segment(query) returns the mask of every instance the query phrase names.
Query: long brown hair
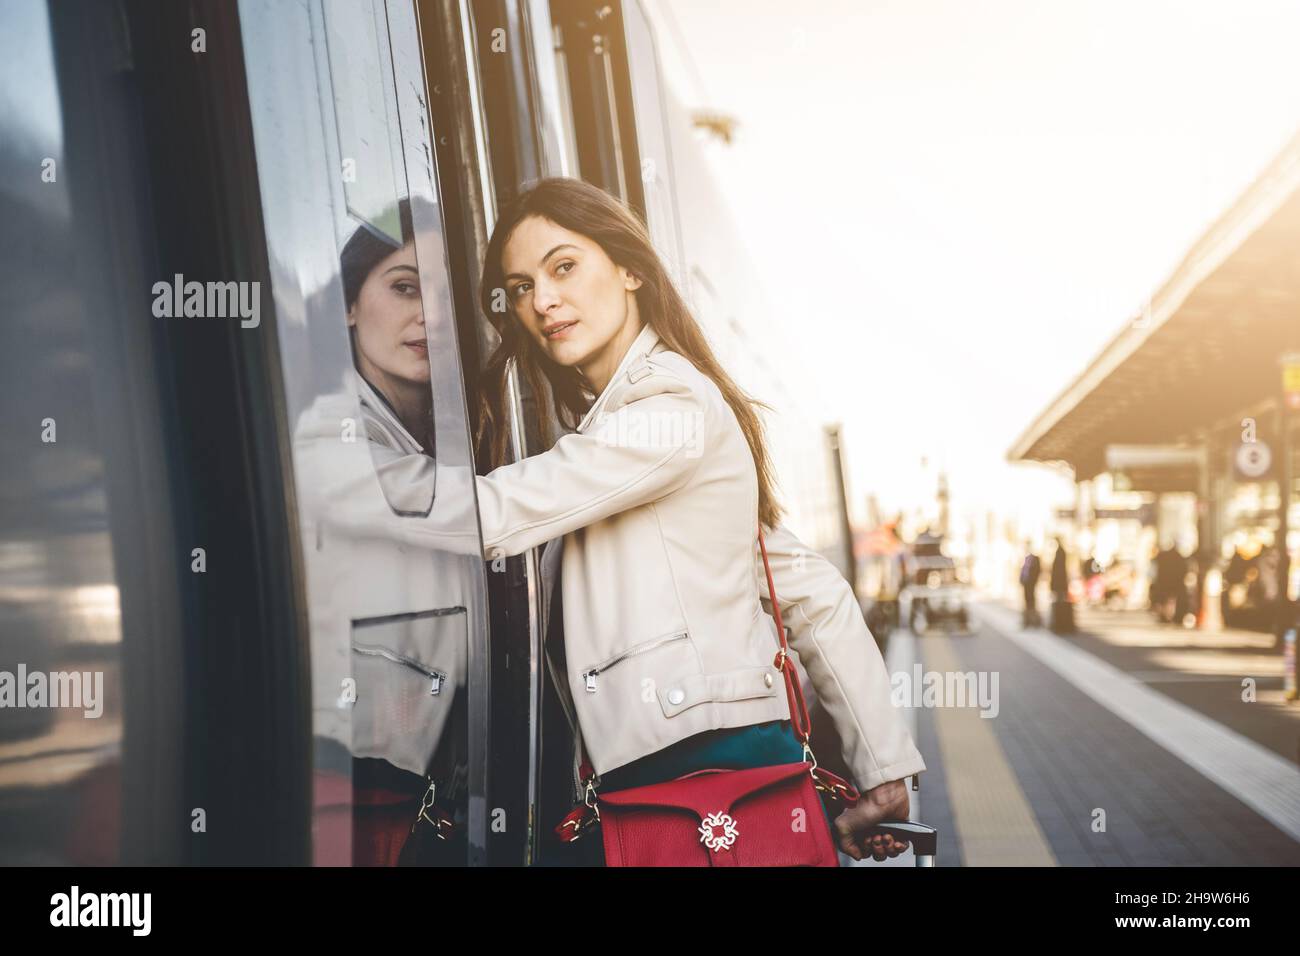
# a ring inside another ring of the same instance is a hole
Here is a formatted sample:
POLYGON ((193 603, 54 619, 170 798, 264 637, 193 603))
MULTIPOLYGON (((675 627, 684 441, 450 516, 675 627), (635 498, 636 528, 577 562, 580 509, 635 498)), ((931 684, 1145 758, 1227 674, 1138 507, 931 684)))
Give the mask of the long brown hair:
POLYGON ((775 474, 765 443, 763 426, 753 406, 771 407, 743 392, 721 367, 703 333, 661 262, 642 220, 626 206, 597 187, 582 180, 556 177, 539 180, 502 209, 487 249, 479 296, 484 313, 502 339, 488 360, 481 377, 482 412, 475 447, 484 447, 484 438, 492 468, 507 463, 507 372, 512 358, 537 399, 533 412, 539 434, 551 403, 564 427, 574 430, 591 405, 576 369, 559 365, 542 352, 515 319, 505 289, 502 261, 503 249, 517 225, 532 215, 547 219, 598 244, 615 264, 624 267, 642 281, 636 292, 639 316, 650 325, 671 350, 681 355, 715 383, 734 412, 749 445, 757 472, 760 520, 768 529, 777 526, 783 510, 775 498, 775 474))

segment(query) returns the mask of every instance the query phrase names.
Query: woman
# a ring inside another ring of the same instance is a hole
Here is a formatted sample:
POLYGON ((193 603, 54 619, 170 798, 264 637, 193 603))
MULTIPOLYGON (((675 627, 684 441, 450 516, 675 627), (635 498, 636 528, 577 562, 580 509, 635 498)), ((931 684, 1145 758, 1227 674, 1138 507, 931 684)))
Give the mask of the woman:
POLYGON ((499 559, 562 538, 563 673, 560 692, 577 719, 583 744, 604 790, 655 782, 707 767, 742 767, 799 761, 804 754, 790 729, 781 673, 773 666, 777 641, 756 539, 760 520, 791 641, 842 741, 843 757, 864 799, 835 818, 838 847, 854 858, 895 856, 907 845, 866 835, 878 821, 907 816, 905 778, 926 768, 890 698, 889 677, 848 585, 835 568, 781 527, 773 471, 754 404, 722 369, 655 252, 643 223, 610 196, 581 180, 549 179, 532 186, 502 211, 487 249, 479 299, 502 339, 485 368, 484 412, 478 438, 496 467, 476 482, 485 557, 499 559), (512 364, 568 430, 548 451, 507 465, 506 375, 512 364))

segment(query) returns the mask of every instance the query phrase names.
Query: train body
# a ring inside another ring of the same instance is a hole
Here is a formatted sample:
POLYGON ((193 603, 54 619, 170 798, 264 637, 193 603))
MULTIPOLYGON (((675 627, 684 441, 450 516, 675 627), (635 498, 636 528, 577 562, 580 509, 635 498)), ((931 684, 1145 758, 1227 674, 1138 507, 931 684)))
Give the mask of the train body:
MULTIPOLYGON (((10 88, 0 126, 5 466, 0 486, 0 667, 16 696, 0 712, 0 861, 9 864, 340 864, 394 861, 379 835, 425 786, 454 826, 423 859, 459 865, 544 863, 546 834, 569 807, 572 733, 547 682, 544 555, 528 552, 493 568, 482 560, 472 476, 486 467, 475 444, 479 375, 497 334, 476 305, 482 252, 499 208, 527 181, 575 175, 600 185, 638 210, 724 362, 744 387, 779 411, 768 421, 792 528, 819 551, 841 550, 842 507, 819 423, 801 410, 774 354, 762 293, 717 195, 691 119, 663 82, 654 23, 639 1, 517 0, 194 0, 12 0, 0 38, 10 88), (358 228, 399 239, 401 204, 410 208, 428 344, 434 444, 414 480, 390 484, 382 408, 367 402, 354 374, 339 253, 358 228), (44 697, 31 697, 27 674, 50 674, 44 697), (188 284, 202 289, 190 310, 188 284)), ((544 450, 560 432, 556 423, 513 430, 516 457, 544 450)), ((524 382, 512 382, 511 420, 522 424, 536 399, 524 382)))

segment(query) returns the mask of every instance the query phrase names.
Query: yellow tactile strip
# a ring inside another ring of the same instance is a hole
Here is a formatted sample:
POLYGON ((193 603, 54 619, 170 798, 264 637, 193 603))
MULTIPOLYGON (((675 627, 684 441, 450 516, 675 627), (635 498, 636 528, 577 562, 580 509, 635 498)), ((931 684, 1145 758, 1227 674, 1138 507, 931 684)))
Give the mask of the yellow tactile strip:
MULTIPOLYGON (((965 866, 1057 866, 1057 861, 995 734, 996 718, 982 718, 977 707, 934 707, 934 725, 946 778, 949 800, 965 866)), ((964 670, 952 642, 964 639, 931 634, 917 642, 926 669, 943 673, 964 670)))

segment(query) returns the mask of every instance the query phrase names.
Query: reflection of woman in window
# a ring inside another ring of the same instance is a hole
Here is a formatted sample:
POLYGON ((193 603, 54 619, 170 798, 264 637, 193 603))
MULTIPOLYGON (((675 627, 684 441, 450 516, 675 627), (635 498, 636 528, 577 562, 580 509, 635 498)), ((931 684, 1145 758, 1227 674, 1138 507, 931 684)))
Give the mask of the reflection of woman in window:
POLYGON ((317 822, 333 835, 319 844, 351 846, 351 863, 362 865, 464 860, 466 706, 464 695, 468 574, 475 564, 445 550, 436 525, 450 520, 447 507, 434 517, 435 468, 430 369, 415 254, 410 203, 404 199, 389 218, 400 222, 402 243, 364 224, 349 237, 339 257, 352 356, 340 390, 319 395, 296 423, 295 447, 310 602, 318 807, 317 822), (432 822, 439 818, 455 821, 449 832, 432 822))
MULTIPOLYGON (((548 654, 562 655, 558 693, 577 723, 586 751, 605 791, 652 783, 707 767, 734 768, 799 762, 804 753, 791 728, 774 622, 760 611, 769 600, 756 539, 760 521, 791 641, 841 739, 843 761, 864 799, 834 820, 839 847, 856 858, 896 856, 902 845, 869 832, 880 820, 908 816, 905 777, 926 768, 891 701, 888 674, 848 583, 835 567, 783 528, 762 427, 751 400, 725 372, 654 249, 643 223, 610 196, 581 180, 554 179, 540 182, 503 209, 486 252, 480 299, 502 342, 484 368, 484 411, 477 443, 497 467, 476 480, 485 557, 495 559, 562 538, 560 593, 564 640, 548 642, 548 654), (513 366, 531 386, 543 416, 548 398, 568 432, 541 454, 508 463, 507 371, 513 366)), ((582 843, 599 851, 599 836, 582 843)))
POLYGON ((340 254, 347 317, 355 365, 364 382, 362 400, 369 430, 382 429, 386 419, 398 421, 426 454, 433 455, 433 428, 429 363, 409 200, 401 199, 399 209, 403 246, 365 225, 357 228, 340 254))

